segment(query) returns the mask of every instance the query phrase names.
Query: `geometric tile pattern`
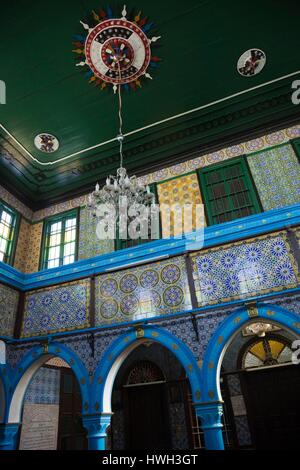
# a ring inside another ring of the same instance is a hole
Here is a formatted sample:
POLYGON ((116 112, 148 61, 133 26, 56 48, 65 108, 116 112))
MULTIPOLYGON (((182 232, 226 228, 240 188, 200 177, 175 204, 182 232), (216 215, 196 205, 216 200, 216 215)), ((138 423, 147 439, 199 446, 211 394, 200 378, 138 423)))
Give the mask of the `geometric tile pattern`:
POLYGON ((100 325, 112 323, 126 322, 149 317, 164 315, 191 309, 191 301, 184 257, 178 257, 168 260, 155 263, 110 274, 101 275, 96 278, 96 325, 100 325))
POLYGON ((18 306, 19 297, 19 293, 15 290, 1 284, 0 285, 0 335, 3 336, 12 337, 14 333, 14 329, 16 317, 18 306))
MULTIPOLYGON (((203 155, 186 161, 138 178, 139 183, 144 184, 148 184, 161 181, 185 174, 186 173, 218 162, 225 161, 231 158, 266 149, 273 146, 285 143, 292 139, 300 137, 300 125, 296 125, 291 127, 265 135, 259 138, 254 139, 208 154, 203 155)), ((62 203, 37 211, 34 213, 23 204, 9 192, 0 186, 0 198, 20 212, 27 219, 34 222, 40 221, 47 217, 61 213, 77 207, 85 206, 88 201, 88 195, 84 195, 62 203)))
POLYGON ((31 273, 39 271, 39 263, 40 249, 42 237, 43 223, 31 224, 23 218, 21 220, 19 234, 17 243, 14 267, 19 270, 25 273, 31 273))
POLYGON ((252 444, 252 440, 248 422, 248 419, 246 415, 244 416, 236 416, 234 420, 235 420, 235 423, 237 435, 239 446, 249 446, 252 444))
POLYGON ((50 404, 52 405, 59 404, 60 394, 60 370, 51 369, 41 367, 36 373, 27 389, 25 396, 25 403, 34 404, 50 404))
POLYGON ((81 208, 80 213, 79 243, 78 250, 78 259, 80 260, 93 258, 93 257, 114 251, 114 240, 99 240, 96 234, 98 219, 92 216, 90 212, 87 208, 81 208))
POLYGON ((31 239, 29 243, 30 226, 31 227, 30 223, 26 221, 22 216, 21 218, 18 236, 15 256, 14 263, 14 268, 24 273, 26 269, 26 261, 27 257, 28 249, 30 245, 31 239))
POLYGON ((168 206, 172 206, 174 205, 183 207, 186 204, 192 204, 192 221, 191 219, 179 221, 174 220, 174 215, 173 211, 170 216, 166 210, 162 210, 162 233, 164 238, 169 238, 170 236, 174 236, 174 231, 177 233, 182 231, 183 222, 186 232, 190 232, 196 229, 196 204, 202 204, 201 194, 200 192, 198 178, 196 172, 161 183, 157 185, 157 190, 159 198, 159 203, 161 207, 164 204, 168 206))
POLYGON ((296 155, 291 145, 287 144, 249 156, 247 158, 255 184, 259 194, 264 210, 269 210, 295 204, 300 202, 300 166, 296 155))
POLYGON ((53 287, 27 293, 25 299, 25 305, 22 332, 22 337, 28 337, 37 335, 84 328, 89 326, 90 290, 90 279, 83 280, 66 284, 59 287, 53 287))
POLYGON ((199 306, 224 302, 246 297, 250 295, 261 294, 287 288, 292 288, 297 286, 299 282, 299 274, 297 264, 292 254, 285 234, 281 232, 273 235, 262 236, 255 239, 234 243, 230 245, 214 248, 192 255, 195 287, 199 306))

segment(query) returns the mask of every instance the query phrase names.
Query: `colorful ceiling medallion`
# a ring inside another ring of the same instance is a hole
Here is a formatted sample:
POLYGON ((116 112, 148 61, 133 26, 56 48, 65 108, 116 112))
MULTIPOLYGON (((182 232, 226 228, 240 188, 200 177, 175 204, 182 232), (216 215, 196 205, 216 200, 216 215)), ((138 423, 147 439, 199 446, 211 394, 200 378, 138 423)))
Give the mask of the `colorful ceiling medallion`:
POLYGON ((262 50, 258 49, 249 49, 241 55, 238 61, 237 69, 241 76, 250 77, 256 75, 261 72, 264 67, 266 63, 266 54, 262 50))
POLYGON ((138 87, 142 88, 141 78, 153 79, 148 69, 157 67, 161 59, 152 53, 152 46, 161 36, 153 36, 150 32, 154 27, 147 17, 142 18, 141 13, 131 15, 129 19, 125 5, 120 17, 114 15, 111 8, 102 9, 98 12, 94 11, 88 24, 81 22, 86 34, 74 36, 73 44, 75 48, 73 51, 80 60, 76 65, 88 68, 86 78, 102 90, 110 85, 116 94, 119 84, 127 90, 134 90, 138 87))
POLYGON ((43 133, 37 135, 34 140, 34 143, 37 149, 45 153, 53 153, 59 149, 59 143, 58 139, 54 136, 48 133, 43 133))

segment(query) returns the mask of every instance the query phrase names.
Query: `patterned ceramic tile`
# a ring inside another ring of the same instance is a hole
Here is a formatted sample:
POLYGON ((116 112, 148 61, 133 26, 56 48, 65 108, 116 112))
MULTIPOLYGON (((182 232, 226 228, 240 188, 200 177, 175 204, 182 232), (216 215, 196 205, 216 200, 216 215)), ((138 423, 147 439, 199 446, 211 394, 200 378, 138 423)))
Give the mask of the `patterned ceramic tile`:
MULTIPOLYGON (((177 205, 182 207, 186 204, 193 204, 193 218, 186 221, 186 231, 190 232, 196 228, 196 204, 202 204, 201 194, 200 192, 198 178, 196 172, 188 175, 176 178, 162 183, 157 186, 160 206, 164 204, 167 206, 177 205)), ((171 218, 166 210, 162 210, 162 233, 164 238, 168 238, 174 236, 174 233, 181 233, 183 229, 182 221, 179 223, 174 220, 174 213, 171 213, 171 218)))
POLYGON ((27 273, 31 273, 39 271, 39 261, 41 247, 42 237, 43 226, 42 222, 37 224, 30 225, 30 229, 27 248, 26 262, 25 271, 27 273))
POLYGON ((250 446, 252 443, 251 435, 249 427, 248 420, 247 416, 238 416, 240 417, 235 417, 235 423, 238 440, 239 446, 250 446))
POLYGON ((30 231, 31 226, 29 222, 28 222, 22 217, 20 224, 19 234, 18 237, 15 258, 14 263, 14 267, 20 271, 25 272, 26 268, 26 263, 29 243, 28 242, 30 231))
POLYGON ((180 257, 169 260, 151 264, 144 266, 110 274, 101 275, 96 278, 96 324, 100 325, 108 323, 112 323, 125 322, 150 317, 162 315, 191 309, 191 302, 184 257, 180 257))
POLYGON ((30 384, 27 389, 25 396, 25 403, 36 404, 59 404, 60 396, 60 370, 58 370, 47 368, 40 368, 34 376, 30 384))
POLYGON ((228 301, 260 293, 264 293, 297 286, 299 282, 299 275, 296 263, 291 253, 289 244, 284 233, 260 237, 252 240, 240 242, 207 250, 192 256, 195 284, 199 306, 228 301))
POLYGON ((79 260, 92 258, 92 257, 103 254, 113 252, 114 250, 114 240, 99 240, 96 235, 96 229, 98 220, 92 217, 88 209, 86 208, 81 208, 80 213, 79 243, 78 252, 78 256, 79 260))
POLYGON ((66 284, 59 287, 48 288, 27 293, 25 299, 24 315, 22 329, 22 336, 27 337, 54 332, 79 329, 84 328, 89 326, 90 288, 90 280, 86 279, 78 282, 66 284))
POLYGON ((19 297, 19 293, 15 290, 8 287, 0 284, 0 335, 5 336, 9 336, 7 337, 13 336, 16 317, 18 306, 19 297))
POLYGON ((31 221, 33 217, 33 212, 27 207, 22 203, 14 196, 9 192, 1 186, 0 187, 0 198, 4 201, 9 205, 14 208, 26 218, 31 221))
MULTIPOLYGON (((261 150, 267 149, 272 146, 285 143, 294 138, 300 137, 300 125, 297 125, 274 133, 268 134, 258 139, 254 139, 237 145, 226 148, 225 149, 195 158, 186 162, 185 169, 180 173, 182 174, 189 169, 191 170, 200 168, 235 157, 241 156, 261 150)), ((178 165, 175 165, 148 175, 148 176, 143 179, 144 184, 148 184, 165 180, 175 175, 173 174, 179 175, 178 169, 178 165)))
POLYGON ((252 175, 260 197, 264 210, 268 210, 294 204, 300 202, 300 166, 297 158, 291 145, 287 144, 282 146, 277 147, 270 150, 264 151, 248 157, 248 161, 252 175))
MULTIPOLYGON (((256 139, 209 154, 194 158, 185 162, 166 168, 139 178, 143 184, 149 184, 155 182, 163 181, 174 176, 182 175, 188 171, 204 167, 217 162, 226 160, 236 156, 240 156, 268 148, 272 146, 285 143, 292 139, 300 137, 300 125, 296 125, 264 136, 258 139, 256 139)), ((87 203, 88 194, 45 209, 38 211, 34 213, 7 191, 0 186, 0 197, 6 202, 17 209, 21 214, 29 220, 35 222, 40 221, 47 217, 64 212, 73 208, 85 206, 87 203)))
POLYGON ((39 271, 39 261, 42 237, 43 223, 31 224, 23 218, 21 220, 18 240, 17 245, 15 258, 14 267, 19 270, 26 273, 31 273, 39 271))

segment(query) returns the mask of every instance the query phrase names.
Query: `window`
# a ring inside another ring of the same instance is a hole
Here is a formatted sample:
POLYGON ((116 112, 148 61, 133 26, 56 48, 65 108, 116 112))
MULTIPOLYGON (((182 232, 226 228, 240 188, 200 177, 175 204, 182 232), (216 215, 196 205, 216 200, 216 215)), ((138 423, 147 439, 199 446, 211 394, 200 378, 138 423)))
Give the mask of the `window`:
POLYGON ((225 165, 216 165, 203 169, 199 172, 204 199, 208 220, 210 225, 217 224, 244 217, 257 213, 261 211, 258 199, 245 159, 240 159, 232 161, 225 165))
MULTIPOLYGON (((149 238, 147 239, 137 238, 139 239, 120 239, 118 235, 118 230, 117 228, 116 250, 120 250, 128 248, 131 248, 152 241, 151 238, 151 226, 149 226, 149 238)), ((151 193, 155 194, 155 202, 157 205, 158 196, 157 198, 157 193, 156 184, 151 184, 149 185, 151 193)), ((158 226, 155 231, 157 234, 157 238, 160 238, 161 229, 160 226, 160 222, 159 220, 158 226)), ((139 230, 139 227, 137 227, 137 230, 139 230)))
POLYGON ((4 205, 0 204, 0 261, 8 264, 12 264, 12 261, 14 252, 14 248, 16 240, 17 214, 13 211, 4 205))
POLYGON ((59 217, 50 219, 46 221, 44 227, 43 248, 42 269, 49 269, 70 264, 76 261, 77 253, 77 211, 73 211, 59 217))

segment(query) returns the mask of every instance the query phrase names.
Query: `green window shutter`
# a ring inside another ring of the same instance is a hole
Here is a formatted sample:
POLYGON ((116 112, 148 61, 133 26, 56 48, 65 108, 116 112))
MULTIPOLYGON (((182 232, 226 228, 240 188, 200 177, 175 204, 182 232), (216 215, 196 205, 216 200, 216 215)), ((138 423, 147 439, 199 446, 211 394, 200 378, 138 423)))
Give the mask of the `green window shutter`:
POLYGON ((41 265, 40 264, 41 269, 48 269, 73 263, 77 260, 78 252, 78 209, 64 214, 47 219, 44 224, 42 248, 41 265))
POLYGON ((261 211, 260 204, 245 159, 241 158, 232 160, 226 164, 221 164, 210 166, 199 171, 202 192, 208 219, 210 225, 217 224, 244 217, 257 213, 261 211))
MULTIPOLYGON (((136 240, 127 239, 125 240, 119 239, 118 234, 117 232, 116 246, 116 250, 120 250, 137 246, 141 245, 150 241, 151 241, 151 237, 147 240, 141 239, 140 238, 136 240)), ((155 202, 157 203, 158 199, 156 183, 151 183, 153 184, 149 184, 150 190, 155 196, 155 202)), ((156 228, 155 231, 158 235, 159 239, 161 236, 161 223, 159 220, 159 227, 156 228)))
POLYGON ((300 160, 300 137, 299 139, 295 139, 292 141, 292 145, 296 154, 300 160))
POLYGON ((19 224, 19 215, 13 210, 4 204, 0 203, 0 261, 12 265, 16 246, 17 239, 17 235, 19 224))

